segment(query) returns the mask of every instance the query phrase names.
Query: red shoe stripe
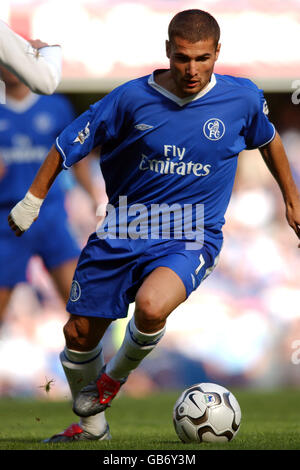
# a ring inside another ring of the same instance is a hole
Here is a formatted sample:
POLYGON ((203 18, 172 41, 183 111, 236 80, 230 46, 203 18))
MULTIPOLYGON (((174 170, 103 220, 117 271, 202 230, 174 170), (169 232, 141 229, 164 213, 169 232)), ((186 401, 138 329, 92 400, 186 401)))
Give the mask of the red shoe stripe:
POLYGON ((79 434, 83 432, 83 429, 77 423, 73 423, 61 434, 68 437, 73 437, 74 435, 79 434))
POLYGON ((110 402, 118 392, 120 388, 121 385, 119 381, 113 379, 107 375, 108 374, 103 373, 96 383, 97 383, 97 387, 99 395, 99 402, 103 404, 106 404, 110 402))

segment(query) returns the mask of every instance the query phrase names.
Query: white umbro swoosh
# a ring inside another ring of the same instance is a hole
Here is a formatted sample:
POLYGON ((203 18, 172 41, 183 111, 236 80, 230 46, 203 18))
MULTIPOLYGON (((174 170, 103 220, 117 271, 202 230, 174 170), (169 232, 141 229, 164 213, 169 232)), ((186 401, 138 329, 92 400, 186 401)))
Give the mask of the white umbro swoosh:
POLYGON ((138 124, 134 126, 137 129, 141 131, 147 130, 153 128, 153 126, 147 124, 141 123, 142 124, 138 124))

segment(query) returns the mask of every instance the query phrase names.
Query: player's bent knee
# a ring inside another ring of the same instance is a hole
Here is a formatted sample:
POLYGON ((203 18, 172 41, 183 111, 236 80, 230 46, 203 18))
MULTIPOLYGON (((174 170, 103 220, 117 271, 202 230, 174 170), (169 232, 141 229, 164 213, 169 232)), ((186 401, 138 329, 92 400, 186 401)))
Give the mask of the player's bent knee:
POLYGON ((137 295, 135 302, 135 322, 138 329, 145 332, 151 332, 160 329, 164 326, 165 321, 165 317, 160 307, 158 302, 150 296, 146 295, 137 295))
POLYGON ((97 317, 97 318, 75 315, 71 315, 63 330, 66 341, 66 345, 68 349, 72 349, 76 351, 84 351, 82 352, 90 351, 96 347, 113 319, 97 317))
POLYGON ((68 321, 63 328, 63 332, 65 337, 66 343, 67 348, 69 349, 81 351, 87 351, 93 349, 94 345, 92 344, 88 334, 89 330, 88 326, 88 322, 82 319, 82 317, 78 317, 71 316, 68 321))

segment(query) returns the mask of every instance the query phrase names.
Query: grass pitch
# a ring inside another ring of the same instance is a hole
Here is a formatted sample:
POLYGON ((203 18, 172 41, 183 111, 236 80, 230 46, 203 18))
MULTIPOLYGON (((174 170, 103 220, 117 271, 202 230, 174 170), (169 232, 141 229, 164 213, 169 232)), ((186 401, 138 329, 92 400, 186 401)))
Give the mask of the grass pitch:
POLYGON ((0 399, 1 430, 0 435, 0 450, 96 450, 100 451, 129 450, 181 451, 208 450, 300 450, 300 409, 299 402, 300 390, 293 389, 276 391, 264 392, 240 390, 232 390, 240 404, 242 412, 242 418, 240 430, 234 440, 225 444, 184 444, 179 441, 173 427, 172 418, 172 407, 181 392, 160 393, 138 399, 122 395, 115 399, 112 406, 106 413, 111 428, 112 440, 108 442, 79 442, 60 444, 42 444, 43 439, 61 431, 79 419, 72 413, 70 403, 66 401, 62 402, 20 399, 0 399))

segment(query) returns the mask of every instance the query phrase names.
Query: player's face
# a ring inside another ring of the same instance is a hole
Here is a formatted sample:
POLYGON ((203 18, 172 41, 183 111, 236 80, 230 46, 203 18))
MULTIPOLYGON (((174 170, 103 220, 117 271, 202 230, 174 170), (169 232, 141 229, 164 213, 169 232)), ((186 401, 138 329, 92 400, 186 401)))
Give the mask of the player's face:
POLYGON ((176 36, 172 41, 167 41, 166 46, 167 56, 170 61, 170 70, 174 88, 174 92, 178 97, 183 98, 195 93, 199 93, 208 83, 213 72, 214 66, 219 54, 220 48, 220 44, 216 47, 215 42, 212 38, 205 41, 200 41, 193 43, 176 36))

